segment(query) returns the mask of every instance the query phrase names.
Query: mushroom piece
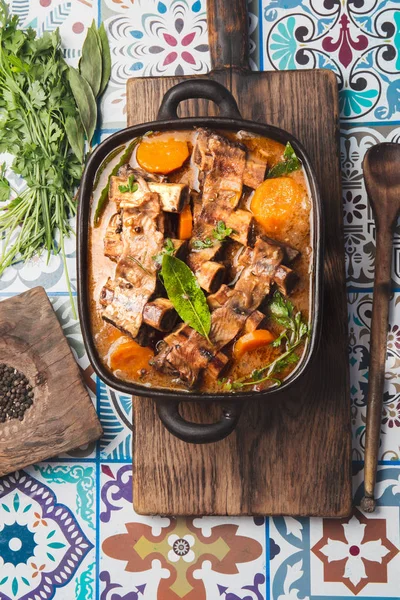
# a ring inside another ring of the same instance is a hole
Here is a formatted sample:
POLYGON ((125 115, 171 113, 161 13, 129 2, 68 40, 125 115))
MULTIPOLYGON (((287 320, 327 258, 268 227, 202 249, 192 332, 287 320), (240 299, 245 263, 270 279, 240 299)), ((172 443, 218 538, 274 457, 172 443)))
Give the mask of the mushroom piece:
MULTIPOLYGON (((145 182, 148 191, 159 194, 160 199, 161 209, 165 212, 180 213, 189 200, 189 190, 188 186, 178 183, 169 183, 145 182)), ((138 205, 142 197, 146 191, 143 185, 139 185, 138 189, 133 192, 122 192, 119 186, 127 186, 129 179, 115 176, 110 178, 110 200, 114 201, 118 207, 124 208, 138 205)))

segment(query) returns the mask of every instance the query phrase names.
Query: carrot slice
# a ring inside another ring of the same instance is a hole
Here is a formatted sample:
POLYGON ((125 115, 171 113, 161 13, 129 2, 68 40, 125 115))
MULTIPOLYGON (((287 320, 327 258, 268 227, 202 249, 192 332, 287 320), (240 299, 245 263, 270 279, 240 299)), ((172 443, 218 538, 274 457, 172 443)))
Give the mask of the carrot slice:
POLYGON ((272 237, 277 234, 290 229, 293 221, 297 221, 301 213, 307 206, 305 189, 291 177, 280 177, 265 180, 256 190, 251 201, 251 209, 257 222, 262 226, 266 233, 272 237))
POLYGON ((142 369, 149 369, 149 361, 154 355, 153 351, 147 347, 143 347, 132 340, 120 343, 110 356, 110 366, 113 371, 119 370, 126 375, 134 378, 139 374, 142 369))
POLYGON ((233 356, 235 360, 239 359, 246 353, 264 346, 268 345, 273 342, 275 338, 273 334, 268 330, 259 329, 244 335, 239 338, 236 342, 233 349, 233 356))
POLYGON ((155 139, 141 142, 137 150, 136 158, 139 165, 148 172, 155 173, 167 174, 181 167, 189 156, 189 148, 186 141, 171 139, 165 140, 159 140, 155 139))
POLYGON ((190 205, 186 205, 183 209, 179 216, 178 235, 179 240, 186 240, 191 238, 192 234, 192 227, 193 223, 192 214, 191 210, 190 205))

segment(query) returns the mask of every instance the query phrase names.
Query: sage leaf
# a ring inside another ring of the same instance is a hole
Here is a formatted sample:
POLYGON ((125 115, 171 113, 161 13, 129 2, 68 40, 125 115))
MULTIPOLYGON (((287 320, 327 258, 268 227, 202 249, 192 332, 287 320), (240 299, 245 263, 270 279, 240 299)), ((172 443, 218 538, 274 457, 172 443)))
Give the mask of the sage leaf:
POLYGON ((104 92, 110 78, 111 74, 111 57, 109 44, 107 35, 103 22, 99 28, 97 32, 101 47, 102 69, 102 75, 99 93, 98 94, 99 96, 104 92))
POLYGON ((189 267, 181 260, 169 254, 164 254, 162 262, 162 266, 161 273, 163 282, 169 298, 181 319, 202 335, 209 341, 208 335, 211 327, 211 314, 204 294, 199 285, 198 281, 189 267))
POLYGON ((81 163, 83 161, 84 151, 84 133, 83 129, 82 124, 79 120, 71 116, 67 116, 65 123, 65 129, 68 139, 70 145, 75 155, 81 163))
POLYGON ((288 174, 301 168, 301 163, 296 154, 289 141, 285 148, 283 156, 283 160, 272 167, 268 173, 267 178, 273 178, 283 176, 288 174))
POLYGON ((89 84, 92 90, 94 97, 97 97, 102 83, 102 62, 101 43, 99 39, 95 23, 93 20, 91 27, 88 28, 86 37, 82 49, 81 58, 79 62, 79 71, 81 75, 89 84))
POLYGON ((71 88, 88 141, 90 144, 93 137, 97 121, 97 108, 96 101, 89 83, 82 77, 78 70, 70 66, 69 68, 68 77, 71 88))

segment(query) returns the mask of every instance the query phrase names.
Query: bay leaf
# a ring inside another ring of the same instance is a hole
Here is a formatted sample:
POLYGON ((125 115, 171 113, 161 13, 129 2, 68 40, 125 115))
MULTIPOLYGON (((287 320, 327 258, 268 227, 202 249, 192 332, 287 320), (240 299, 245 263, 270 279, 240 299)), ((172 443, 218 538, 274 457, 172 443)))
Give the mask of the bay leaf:
POLYGON ((84 133, 82 123, 75 118, 71 116, 67 116, 65 123, 65 130, 71 147, 75 155, 81 163, 83 161, 84 149, 84 133))
POLYGON ((211 326, 211 314, 204 294, 195 276, 189 267, 181 260, 169 254, 164 254, 162 262, 161 276, 168 296, 178 314, 182 320, 210 341, 208 336, 211 326))
POLYGON ((91 88, 95 98, 98 96, 102 80, 102 59, 101 44, 97 32, 95 23, 93 20, 91 27, 88 28, 86 37, 82 49, 81 58, 79 62, 79 71, 82 77, 87 81, 91 88))
POLYGON ((68 77, 71 88, 88 141, 90 144, 93 137, 97 121, 97 108, 96 101, 91 88, 87 81, 82 77, 78 70, 70 66, 69 68, 68 77))
POLYGON ((99 93, 98 94, 99 96, 104 92, 110 78, 111 74, 111 57, 109 44, 107 35, 103 22, 98 29, 97 33, 101 46, 102 70, 102 75, 99 93))

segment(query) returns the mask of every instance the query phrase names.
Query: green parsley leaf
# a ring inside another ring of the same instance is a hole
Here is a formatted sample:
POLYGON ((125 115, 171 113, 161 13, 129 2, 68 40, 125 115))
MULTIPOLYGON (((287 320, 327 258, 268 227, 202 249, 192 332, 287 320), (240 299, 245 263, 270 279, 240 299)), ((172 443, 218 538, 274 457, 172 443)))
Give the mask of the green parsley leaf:
POLYGON ((31 85, 29 90, 29 94, 33 107, 40 109, 44 106, 47 97, 46 93, 38 80, 35 80, 31 85))
POLYGON ((224 387, 227 391, 234 389, 240 389, 267 381, 271 381, 276 385, 280 385, 281 381, 273 375, 283 371, 289 366, 298 362, 299 356, 295 351, 306 339, 310 335, 310 330, 308 324, 304 322, 300 311, 294 314, 294 307, 291 301, 284 298, 281 293, 276 291, 269 305, 270 313, 275 322, 284 326, 285 328, 272 344, 274 348, 280 347, 284 342, 285 348, 282 354, 266 365, 260 368, 253 370, 250 375, 244 376, 233 382, 229 390, 224 387))
POLYGON ((233 229, 225 226, 227 225, 221 219, 217 224, 213 231, 213 234, 214 238, 221 242, 223 241, 233 233, 233 229))
POLYGON ((119 185, 119 191, 122 193, 132 193, 136 192, 138 188, 138 184, 133 182, 135 182, 135 177, 133 174, 129 176, 127 185, 119 185))
POLYGON ((5 175, 6 171, 6 163, 3 163, 0 168, 0 201, 4 202, 8 200, 10 195, 10 185, 8 180, 5 175))
POLYGON ((213 247, 216 242, 222 242, 234 232, 232 228, 226 227, 224 221, 220 220, 212 231, 212 235, 213 239, 208 237, 203 240, 197 240, 193 241, 192 246, 193 250, 200 250, 213 247))
POLYGON ((152 258, 157 264, 161 266, 162 261, 164 254, 173 255, 174 255, 175 249, 174 245, 171 239, 170 238, 166 238, 164 245, 163 250, 156 255, 155 254, 152 258))
POLYGON ((206 248, 210 248, 214 246, 214 242, 209 238, 205 238, 205 240, 197 240, 193 241, 192 246, 193 249, 198 250, 204 249, 206 248))

